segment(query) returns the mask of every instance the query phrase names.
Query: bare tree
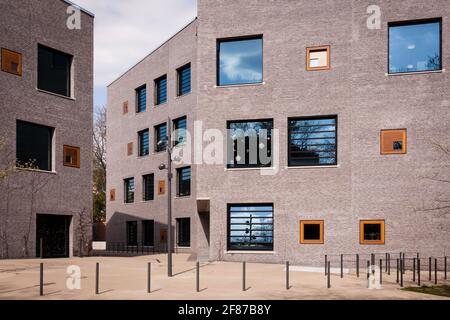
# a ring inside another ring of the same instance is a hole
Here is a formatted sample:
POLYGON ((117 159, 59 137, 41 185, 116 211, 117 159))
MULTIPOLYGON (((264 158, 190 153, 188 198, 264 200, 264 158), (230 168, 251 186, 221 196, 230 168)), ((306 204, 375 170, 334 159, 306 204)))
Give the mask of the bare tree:
POLYGON ((78 255, 83 258, 84 253, 89 254, 90 249, 89 246, 90 242, 89 241, 89 231, 91 226, 91 222, 92 218, 89 214, 89 212, 86 208, 82 208, 77 214, 78 221, 77 223, 78 245, 79 249, 78 250, 78 255))
POLYGON ((93 212, 94 222, 100 222, 104 220, 106 216, 106 107, 103 106, 96 109, 94 116, 94 123, 93 140, 94 144, 93 155, 93 212))

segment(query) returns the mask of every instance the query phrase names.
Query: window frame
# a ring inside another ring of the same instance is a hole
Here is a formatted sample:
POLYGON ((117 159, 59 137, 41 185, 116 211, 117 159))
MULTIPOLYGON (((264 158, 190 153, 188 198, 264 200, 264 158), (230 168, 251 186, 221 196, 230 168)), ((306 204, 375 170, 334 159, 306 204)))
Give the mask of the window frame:
POLYGON ((227 206, 227 251, 240 251, 263 252, 270 252, 274 251, 275 243, 275 207, 274 203, 228 203, 227 206), (230 241, 231 235, 231 207, 272 207, 272 230, 271 228, 272 236, 272 241, 271 245, 266 248, 264 247, 259 249, 245 248, 233 248, 230 241))
POLYGON ((146 157, 150 155, 150 132, 148 128, 137 132, 138 136, 138 157, 146 157), (147 153, 143 153, 143 147, 144 135, 146 132, 148 136, 147 138, 148 144, 147 153))
MULTIPOLYGON (((274 126, 274 118, 269 118, 265 119, 259 119, 237 120, 228 120, 226 124, 227 132, 227 145, 230 141, 228 134, 230 129, 230 125, 234 123, 238 123, 267 122, 272 122, 272 127, 270 133, 271 141, 271 145, 270 149, 271 153, 271 160, 269 164, 260 164, 262 165, 256 164, 231 164, 227 161, 229 161, 228 148, 228 144, 227 146, 226 165, 227 169, 231 169, 254 168, 271 168, 273 164, 273 144, 272 142, 274 126)), ((258 160, 259 162, 259 147, 258 150, 258 160)), ((235 159, 234 154, 232 159, 235 159)), ((234 145, 233 148, 234 151, 234 145)), ((247 163, 247 158, 246 161, 247 163)))
POLYGON ((126 242, 128 247, 133 246, 137 246, 138 244, 138 221, 132 220, 134 221, 126 221, 126 238, 127 242, 126 242), (134 229, 135 228, 134 233, 136 240, 136 242, 134 243, 130 243, 131 234, 130 229, 131 225, 134 229))
POLYGON ((143 185, 142 192, 142 198, 144 202, 147 202, 155 200, 155 190, 154 192, 155 186, 155 177, 154 173, 150 173, 148 174, 144 174, 142 177, 142 187, 143 185), (146 184, 146 179, 149 177, 153 178, 152 179, 152 184, 151 197, 148 197, 147 199, 148 192, 146 191, 149 191, 146 184))
POLYGON ((67 145, 64 145, 63 148, 63 165, 67 167, 78 168, 80 168, 81 161, 80 156, 80 147, 71 146, 67 145), (72 150, 76 152, 76 157, 77 161, 75 164, 71 164, 66 162, 66 153, 68 150, 72 150))
POLYGON ((22 54, 18 52, 2 47, 1 48, 1 70, 4 72, 18 76, 22 76, 23 69, 22 60, 22 54), (13 56, 18 57, 17 72, 12 71, 6 64, 5 59, 6 61, 8 60, 4 58, 9 55, 10 57, 13 56))
POLYGON ((176 127, 178 126, 177 125, 180 121, 184 120, 186 121, 185 136, 184 134, 185 140, 186 141, 180 142, 176 139, 180 138, 174 134, 171 135, 173 139, 173 147, 185 145, 187 142, 187 133, 188 121, 187 116, 183 116, 177 118, 172 121, 172 125, 173 133, 180 129, 176 127))
POLYGON ((176 219, 176 231, 177 229, 176 236, 176 246, 179 248, 190 248, 191 246, 191 235, 192 231, 191 224, 191 218, 189 217, 182 217, 176 219), (180 224, 182 221, 184 222, 188 221, 189 225, 189 232, 188 237, 189 241, 185 243, 180 241, 181 233, 180 231, 183 230, 180 228, 180 224))
POLYGON ((147 88, 146 84, 145 84, 135 89, 135 102, 136 100, 135 108, 135 112, 136 114, 140 114, 146 112, 147 110, 147 99, 148 95, 147 88), (141 111, 139 110, 140 104, 140 93, 143 89, 145 93, 145 103, 142 110, 141 111))
POLYGON ((380 130, 380 155, 396 155, 407 154, 408 147, 407 146, 408 141, 407 138, 407 131, 406 127, 401 129, 384 129, 380 130), (394 151, 396 150, 390 151, 386 151, 383 149, 384 141, 384 134, 390 132, 395 132, 397 131, 401 131, 403 135, 403 141, 402 150, 400 151, 394 151))
POLYGON ((156 153, 160 153, 166 151, 168 146, 168 132, 167 130, 169 129, 167 123, 168 122, 165 122, 158 125, 154 126, 154 133, 155 131, 154 138, 154 145, 155 145, 154 149, 156 153), (158 145, 159 133, 159 128, 163 127, 164 125, 166 128, 166 142, 163 148, 158 145))
POLYGON ((192 92, 192 67, 191 62, 189 62, 180 67, 176 69, 177 75, 177 88, 176 93, 177 91, 177 97, 181 97, 187 95, 192 92), (189 68, 190 72, 189 79, 189 91, 184 93, 181 92, 182 84, 181 82, 182 78, 182 72, 189 68))
POLYGON ((124 181, 124 203, 127 204, 133 204, 135 200, 135 194, 136 190, 135 179, 134 177, 129 177, 131 178, 126 178, 122 181, 124 181), (129 183, 130 181, 134 181, 133 182, 132 200, 130 201, 128 197, 129 189, 129 183))
POLYGON ((440 72, 444 69, 443 64, 443 59, 442 55, 443 51, 442 37, 443 31, 442 21, 442 17, 435 17, 437 18, 420 19, 400 21, 394 21, 388 22, 387 27, 387 31, 388 35, 387 40, 387 74, 391 75, 406 74, 422 73, 435 72, 440 72), (390 56, 391 50, 390 52, 391 27, 397 27, 414 25, 427 24, 430 23, 439 23, 440 28, 439 38, 440 36, 440 46, 439 50, 440 60, 440 68, 435 70, 412 71, 400 72, 391 72, 390 67, 390 60, 391 62, 390 56))
POLYGON ((360 220, 360 244, 363 245, 385 245, 385 220, 379 219, 381 220, 360 220), (380 224, 380 240, 365 240, 364 237, 364 226, 367 224, 380 224))
POLYGON ((300 244, 324 244, 324 220, 300 220, 300 244), (304 236, 304 226, 307 225, 319 225, 320 227, 320 239, 318 240, 313 240, 305 239, 304 236))
POLYGON ((306 71, 319 71, 330 70, 331 68, 331 45, 324 45, 320 46, 308 47, 306 49, 306 71), (311 67, 310 64, 310 59, 311 51, 326 51, 327 53, 327 64, 326 66, 316 67, 311 67))
POLYGON ((287 136, 287 150, 288 168, 292 168, 315 167, 336 167, 339 163, 339 123, 337 113, 332 115, 309 116, 303 117, 288 117, 287 127, 288 131, 287 136), (335 159, 335 163, 331 164, 325 163, 327 164, 316 164, 296 165, 292 165, 291 162, 290 141, 291 131, 290 121, 297 120, 316 120, 327 119, 331 119, 335 119, 335 152, 336 154, 335 159))
POLYGON ((232 37, 220 38, 216 38, 216 87, 220 87, 250 85, 259 85, 264 83, 264 38, 263 34, 257 34, 253 35, 248 35, 232 37), (243 41, 248 40, 252 40, 255 39, 261 39, 261 44, 262 48, 261 57, 262 64, 261 65, 261 82, 250 82, 234 84, 220 84, 220 44, 226 42, 243 41))
POLYGON ((166 104, 168 101, 168 79, 167 74, 164 74, 154 80, 154 107, 166 104), (163 102, 160 101, 160 94, 159 96, 160 90, 160 82, 165 79, 166 83, 166 90, 165 101, 163 102))
POLYGON ((192 193, 192 167, 190 166, 184 166, 186 167, 181 167, 176 169, 177 176, 175 177, 177 178, 176 183, 177 181, 176 187, 176 191, 177 197, 190 197, 192 193), (182 175, 182 171, 188 169, 190 170, 189 175, 190 173, 189 180, 189 192, 185 194, 181 194, 181 188, 182 182, 181 184, 182 175))

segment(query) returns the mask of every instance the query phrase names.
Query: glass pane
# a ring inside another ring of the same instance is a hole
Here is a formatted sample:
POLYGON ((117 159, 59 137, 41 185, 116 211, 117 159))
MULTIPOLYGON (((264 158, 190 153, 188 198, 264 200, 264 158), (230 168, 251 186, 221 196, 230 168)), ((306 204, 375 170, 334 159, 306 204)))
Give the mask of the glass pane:
POLYGON ((425 23, 393 26, 389 26, 389 73, 413 72, 422 71, 437 70, 441 69, 441 59, 440 55, 441 47, 441 27, 440 22, 425 23))
POLYGON ((321 240, 321 237, 320 232, 321 228, 320 224, 304 224, 303 227, 303 233, 304 231, 303 238, 306 240, 321 240))
POLYGON ((381 240, 381 224, 364 224, 364 240, 381 240))
POLYGON ((255 39, 251 39, 230 41, 223 41, 219 43, 219 85, 245 84, 248 83, 258 83, 262 82, 262 72, 263 64, 262 57, 263 53, 262 42, 262 38, 255 39))

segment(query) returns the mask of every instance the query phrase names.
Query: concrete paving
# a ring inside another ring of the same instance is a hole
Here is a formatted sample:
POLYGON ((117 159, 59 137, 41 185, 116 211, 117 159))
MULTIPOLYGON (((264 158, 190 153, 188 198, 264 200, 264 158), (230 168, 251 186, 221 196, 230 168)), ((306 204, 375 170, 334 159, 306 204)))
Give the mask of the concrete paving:
MULTIPOLYGON (((331 289, 326 288, 326 278, 322 272, 291 271, 290 276, 291 290, 285 290, 285 265, 265 264, 247 264, 247 290, 242 292, 242 264, 227 262, 213 262, 201 264, 200 279, 200 292, 196 293, 196 283, 195 262, 185 254, 176 254, 173 259, 174 277, 167 278, 167 262, 166 255, 158 255, 122 258, 114 257, 97 257, 44 260, 44 297, 39 297, 39 259, 27 260, 0 260, 0 299, 4 299, 93 300, 125 299, 138 300, 171 300, 186 299, 191 300, 216 299, 244 299, 267 300, 311 299, 318 300, 341 299, 446 299, 447 298, 411 292, 401 291, 396 281, 396 273, 392 271, 391 276, 384 274, 382 289, 376 290, 367 289, 365 269, 361 270, 360 278, 356 277, 353 269, 341 279, 339 274, 331 274, 331 289), (81 290, 69 290, 66 284, 68 280, 67 267, 71 265, 79 266, 81 271, 81 290), (100 295, 95 294, 95 263, 100 262, 100 295), (147 262, 152 262, 152 293, 147 293, 147 262)), ((413 285, 411 272, 406 272, 405 277, 405 286, 413 285)), ((422 273, 422 284, 430 285, 427 272, 422 273)), ((450 284, 450 281, 443 281, 443 274, 439 274, 439 284, 450 284)))

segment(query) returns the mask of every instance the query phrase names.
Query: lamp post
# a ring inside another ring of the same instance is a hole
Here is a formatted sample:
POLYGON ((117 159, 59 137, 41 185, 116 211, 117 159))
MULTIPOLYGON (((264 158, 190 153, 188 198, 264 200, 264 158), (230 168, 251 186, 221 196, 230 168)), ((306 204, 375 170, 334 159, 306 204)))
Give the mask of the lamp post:
POLYGON ((167 137, 167 141, 158 141, 157 144, 160 145, 166 143, 166 149, 168 156, 167 165, 163 163, 159 165, 159 170, 167 170, 168 172, 167 181, 168 179, 168 192, 167 215, 167 219, 168 230, 167 235, 168 251, 167 249, 168 255, 168 277, 172 277, 172 194, 171 196, 172 190, 172 177, 173 179, 172 170, 172 153, 173 147, 172 149, 171 132, 171 120, 169 116, 168 120, 166 133, 167 137))

